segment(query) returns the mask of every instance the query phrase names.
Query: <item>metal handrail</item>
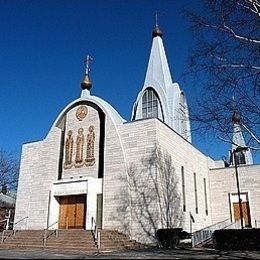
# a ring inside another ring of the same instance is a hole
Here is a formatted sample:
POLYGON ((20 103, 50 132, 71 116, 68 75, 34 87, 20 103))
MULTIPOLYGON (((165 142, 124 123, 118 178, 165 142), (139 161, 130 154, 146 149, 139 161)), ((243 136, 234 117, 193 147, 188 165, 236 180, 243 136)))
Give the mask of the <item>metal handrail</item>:
POLYGON ((6 230, 7 223, 7 219, 8 221, 7 217, 6 219, 0 221, 0 226, 2 222, 4 226, 2 233, 2 237, 1 242, 2 244, 3 242, 4 231, 6 230), (5 221, 6 223, 4 223, 5 221))
POLYGON ((49 229, 49 228, 53 226, 57 223, 59 222, 57 221, 55 221, 55 222, 48 226, 46 227, 48 228, 44 229, 43 241, 43 245, 46 246, 47 241, 48 237, 52 235, 54 233, 55 233, 55 237, 58 237, 58 229, 55 229, 53 233, 52 233, 48 236, 47 237, 47 232, 49 229))
POLYGON ((5 232, 7 229, 5 228, 9 225, 7 224, 9 219, 10 218, 6 218, 6 219, 0 221, 0 223, 2 223, 6 222, 5 226, 2 232, 1 240, 1 244, 5 243, 4 242, 5 236, 5 232))
POLYGON ((21 222, 24 221, 24 220, 29 218, 29 216, 26 216, 22 218, 13 224, 13 234, 11 235, 15 236, 17 231, 15 228, 16 225, 21 222))
POLYGON ((21 219, 14 223, 13 228, 13 230, 15 226, 19 223, 23 221, 28 218, 30 217, 28 216, 26 216, 22 218, 21 219))
POLYGON ((4 240, 5 235, 4 237, 5 231, 5 230, 2 231, 1 244, 3 244, 4 240))
POLYGON ((229 218, 222 221, 221 221, 209 226, 202 229, 194 232, 190 235, 192 235, 192 247, 193 247, 211 238, 214 231, 218 229, 223 229, 228 226, 229 226, 231 221, 230 220, 229 218), (229 222, 229 223, 225 223, 228 222, 229 222))
POLYGON ((97 248, 100 248, 100 241, 101 243, 100 236, 100 231, 99 233, 98 228, 95 220, 93 216, 92 219, 92 227, 91 229, 95 244, 97 244, 97 248))

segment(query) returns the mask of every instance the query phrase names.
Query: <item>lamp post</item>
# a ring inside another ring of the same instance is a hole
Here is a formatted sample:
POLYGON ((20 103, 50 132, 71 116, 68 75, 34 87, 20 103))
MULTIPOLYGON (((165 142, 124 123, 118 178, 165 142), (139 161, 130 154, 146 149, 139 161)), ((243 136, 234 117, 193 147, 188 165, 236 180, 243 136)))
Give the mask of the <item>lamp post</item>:
POLYGON ((241 229, 245 228, 243 226, 243 216, 242 207, 240 191, 239 177, 238 175, 237 158, 236 153, 239 152, 240 152, 244 151, 248 149, 249 148, 245 147, 238 146, 235 150, 234 148, 232 152, 234 163, 236 176, 237 190, 238 195, 239 209, 240 213, 241 229))
MULTIPOLYGON (((242 146, 238 146, 234 149, 233 149, 231 153, 233 158, 234 162, 236 177, 237 191, 238 195, 239 209, 240 213, 241 229, 243 229, 243 216, 241 199, 239 179, 238 173, 238 169, 237 165, 238 159, 237 153, 241 153, 244 151, 248 150, 248 147, 242 146)), ((241 117, 240 113, 236 110, 233 112, 232 119, 233 124, 240 124, 241 117)))

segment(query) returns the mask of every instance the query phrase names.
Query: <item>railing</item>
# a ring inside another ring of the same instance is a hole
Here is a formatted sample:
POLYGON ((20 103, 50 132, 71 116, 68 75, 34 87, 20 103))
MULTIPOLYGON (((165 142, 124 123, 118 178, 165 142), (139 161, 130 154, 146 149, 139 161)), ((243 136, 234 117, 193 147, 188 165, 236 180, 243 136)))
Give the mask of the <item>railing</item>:
POLYGON ((241 229, 241 220, 240 219, 235 222, 233 222, 229 225, 223 228, 224 229, 241 229))
MULTIPOLYGON (((3 230, 1 240, 1 244, 4 243, 5 237, 5 233, 9 226, 10 214, 7 219, 2 220, 0 223, 2 222, 6 222, 5 230, 3 230)), ((17 230, 15 230, 15 226, 19 223, 23 221, 29 217, 27 216, 25 217, 24 217, 15 223, 13 223, 13 231, 11 235, 15 236, 17 230)))
POLYGON ((5 226, 3 228, 4 231, 6 228, 6 226, 7 218, 5 219, 0 221, 0 225, 1 225, 5 226))
POLYGON ((2 232, 1 243, 1 245, 4 241, 5 235, 6 226, 7 222, 8 219, 3 219, 5 220, 0 221, 0 225, 2 223, 4 223, 4 227, 2 232))
POLYGON ((260 221, 259 220, 255 220, 255 228, 258 228, 258 225, 260 228, 260 221))
POLYGON ((6 218, 0 221, 0 225, 3 225, 3 230, 8 230, 10 227, 11 210, 9 210, 8 213, 9 214, 5 216, 6 218))
POLYGON ((92 216, 92 226, 91 230, 95 244, 97 245, 97 248, 100 248, 100 241, 101 243, 100 236, 100 231, 99 233, 98 228, 95 220, 92 216))
POLYGON ((15 228, 15 226, 19 223, 23 222, 24 220, 28 221, 26 220, 30 217, 28 216, 26 216, 22 218, 13 224, 13 236, 15 236, 17 231, 15 228))
POLYGON ((192 234, 192 247, 193 247, 211 238, 214 231, 219 229, 223 229, 231 224, 231 220, 230 219, 226 219, 226 220, 219 222, 210 226, 197 231, 192 234))
POLYGON ((47 235, 47 233, 50 227, 51 227, 58 223, 58 221, 55 221, 55 222, 48 226, 46 227, 48 228, 44 229, 43 242, 43 246, 46 246, 47 241, 48 237, 49 237, 53 234, 55 233, 55 237, 58 237, 58 229, 55 229, 52 234, 47 235))

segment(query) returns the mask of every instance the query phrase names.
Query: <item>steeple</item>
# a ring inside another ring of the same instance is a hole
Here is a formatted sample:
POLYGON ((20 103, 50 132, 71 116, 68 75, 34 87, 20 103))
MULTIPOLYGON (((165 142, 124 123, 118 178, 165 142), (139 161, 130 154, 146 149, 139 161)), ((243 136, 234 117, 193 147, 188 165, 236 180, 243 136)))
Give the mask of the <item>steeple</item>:
POLYGON ((154 117, 162 121, 191 143, 190 127, 188 107, 184 92, 180 88, 177 82, 173 83, 167 59, 162 39, 162 33, 158 26, 157 15, 157 11, 155 14, 155 28, 153 32, 152 46, 149 58, 147 69, 143 86, 137 97, 136 101, 133 106, 132 113, 132 120, 142 119, 154 117))
POLYGON ((85 74, 82 80, 81 85, 81 87, 84 91, 85 89, 90 90, 92 86, 92 84, 89 76, 90 68, 90 61, 94 60, 93 59, 91 56, 87 55, 87 57, 85 61, 86 65, 86 69, 85 74))
MULTIPOLYGON (((242 148, 246 147, 246 146, 241 128, 241 122, 240 124, 241 119, 241 115, 240 114, 236 109, 233 113, 232 119, 233 125, 233 130, 232 147, 232 151, 238 147, 242 147, 242 148)), ((251 153, 250 148, 247 148, 249 149, 237 152, 236 151, 237 164, 253 164, 252 154, 251 153)))
MULTIPOLYGON (((160 85, 160 87, 164 88, 168 86, 172 85, 172 80, 168 63, 166 56, 164 47, 162 39, 162 33, 157 23, 157 18, 156 19, 156 23, 155 28, 152 33, 153 38, 151 51, 146 74, 145 81, 144 85, 148 86, 149 85, 154 85, 155 82, 160 85)), ((156 12, 156 17, 157 17, 157 13, 156 12)))

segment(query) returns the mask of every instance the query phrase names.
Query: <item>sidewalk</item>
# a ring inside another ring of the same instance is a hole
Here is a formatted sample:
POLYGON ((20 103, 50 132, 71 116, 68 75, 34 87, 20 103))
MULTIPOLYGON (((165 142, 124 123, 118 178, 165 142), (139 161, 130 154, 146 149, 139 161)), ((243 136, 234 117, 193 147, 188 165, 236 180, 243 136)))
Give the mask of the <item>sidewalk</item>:
POLYGON ((232 251, 228 252, 212 250, 192 249, 184 249, 166 250, 155 248, 151 249, 142 249, 117 252, 103 252, 103 251, 92 253, 88 253, 81 251, 64 251, 29 249, 24 250, 18 249, 0 249, 0 259, 217 259, 245 259, 243 258, 251 259, 260 259, 260 252, 238 251, 232 251))

